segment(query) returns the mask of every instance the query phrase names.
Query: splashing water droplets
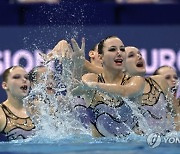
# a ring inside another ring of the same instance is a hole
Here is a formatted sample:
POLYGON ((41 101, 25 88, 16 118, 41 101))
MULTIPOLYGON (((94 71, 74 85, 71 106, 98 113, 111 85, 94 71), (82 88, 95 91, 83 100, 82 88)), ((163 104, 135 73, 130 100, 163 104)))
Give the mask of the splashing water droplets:
POLYGON ((71 70, 70 70, 72 62, 65 63, 65 59, 62 64, 65 69, 60 72, 54 72, 54 79, 50 78, 50 74, 52 74, 52 69, 50 63, 46 64, 47 72, 43 73, 41 77, 41 82, 37 83, 36 85, 32 87, 31 91, 28 96, 24 99, 24 103, 31 118, 36 126, 36 133, 35 138, 47 138, 51 140, 54 140, 66 137, 70 135, 86 133, 85 134, 89 133, 87 131, 78 120, 74 118, 74 114, 73 107, 74 98, 68 90, 71 86, 72 78, 71 70), (49 85, 54 85, 54 87, 49 87, 49 85))

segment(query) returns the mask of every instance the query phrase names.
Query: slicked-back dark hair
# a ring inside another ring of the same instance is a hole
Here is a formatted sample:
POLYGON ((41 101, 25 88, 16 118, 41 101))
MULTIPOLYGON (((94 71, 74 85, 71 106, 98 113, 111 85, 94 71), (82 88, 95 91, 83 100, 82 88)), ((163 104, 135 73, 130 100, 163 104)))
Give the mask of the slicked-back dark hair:
POLYGON ((98 54, 103 54, 104 52, 103 53, 104 42, 109 39, 112 38, 119 38, 116 36, 111 35, 113 36, 109 36, 104 39, 101 40, 98 45, 98 54))
POLYGON ((162 67, 163 68, 167 67, 173 69, 172 67, 167 65, 162 65, 164 66, 161 66, 155 70, 156 71, 152 74, 155 75, 159 75, 159 71, 162 67))
MULTIPOLYGON (((3 82, 7 82, 7 79, 9 74, 11 70, 17 67, 21 67, 22 66, 12 66, 8 68, 3 72, 2 76, 2 80, 3 82)), ((23 68, 24 67, 22 67, 22 68, 23 68)))

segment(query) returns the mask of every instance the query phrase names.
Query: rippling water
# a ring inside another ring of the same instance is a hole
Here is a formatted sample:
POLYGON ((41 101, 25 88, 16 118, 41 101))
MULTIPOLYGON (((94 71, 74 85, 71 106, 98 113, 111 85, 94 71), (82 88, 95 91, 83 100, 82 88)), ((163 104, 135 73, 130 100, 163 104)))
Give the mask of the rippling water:
POLYGON ((50 154, 62 153, 73 154, 78 153, 93 154, 97 154, 101 153, 106 154, 117 154, 121 153, 132 154, 139 153, 137 154, 149 153, 153 154, 158 153, 162 153, 164 154, 169 153, 173 153, 174 154, 179 153, 180 148, 180 144, 178 143, 174 144, 166 143, 161 143, 158 147, 154 148, 151 148, 146 142, 145 138, 140 138, 138 137, 135 139, 127 141, 122 141, 121 139, 113 138, 107 138, 95 139, 90 136, 86 135, 82 135, 80 136, 71 136, 57 140, 51 141, 46 138, 38 138, 30 139, 22 141, 5 143, 1 142, 0 145, 0 153, 7 154, 5 153, 14 154, 19 154, 38 153, 45 154, 52 153, 50 154))

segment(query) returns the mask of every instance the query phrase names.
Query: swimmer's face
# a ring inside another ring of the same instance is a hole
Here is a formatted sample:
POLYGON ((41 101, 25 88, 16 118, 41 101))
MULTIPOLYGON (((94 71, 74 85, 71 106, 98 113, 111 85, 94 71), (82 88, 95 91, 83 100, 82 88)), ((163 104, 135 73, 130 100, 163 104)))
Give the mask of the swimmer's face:
POLYGON ((53 72, 49 71, 48 70, 46 67, 41 67, 37 69, 37 82, 38 84, 43 83, 45 84, 46 88, 46 92, 49 94, 53 94, 55 93, 54 86, 55 88, 54 76, 53 72))
POLYGON ((111 69, 120 70, 122 71, 124 68, 125 54, 124 45, 123 43, 119 38, 115 37, 111 37, 104 41, 103 49, 102 58, 103 67, 111 69))
POLYGON ((163 76, 167 82, 170 87, 171 88, 175 86, 178 80, 178 77, 176 72, 173 68, 166 66, 168 67, 163 67, 158 70, 158 74, 163 76))
POLYGON ((143 59, 141 54, 139 50, 140 49, 138 49, 134 47, 127 47, 125 48, 126 52, 126 59, 125 66, 126 72, 127 72, 131 75, 135 75, 144 76, 146 71, 145 67, 145 63, 144 59, 143 59))
POLYGON ((7 92, 10 95, 17 98, 21 99, 26 96, 27 96, 27 95, 29 91, 30 85, 30 81, 28 79, 28 75, 24 68, 17 66, 18 67, 13 67, 10 71, 8 75, 6 83, 5 81, 2 83, 3 87, 7 92))

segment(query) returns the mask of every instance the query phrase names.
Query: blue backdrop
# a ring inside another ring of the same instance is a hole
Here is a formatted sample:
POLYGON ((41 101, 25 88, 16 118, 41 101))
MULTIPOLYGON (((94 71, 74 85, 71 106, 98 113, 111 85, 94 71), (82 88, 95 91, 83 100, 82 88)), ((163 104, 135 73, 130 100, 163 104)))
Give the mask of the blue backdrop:
MULTIPOLYGON (((33 67, 39 64, 38 51, 46 52, 50 49, 52 49, 59 40, 64 39, 69 40, 73 37, 80 43, 83 36, 86 40, 86 57, 89 50, 98 42, 105 37, 112 35, 116 35, 120 37, 123 41, 125 45, 130 45, 138 47, 141 51, 146 61, 147 65, 147 74, 151 74, 155 69, 161 65, 169 65, 174 66, 177 70, 179 77, 180 75, 180 42, 179 38, 180 34, 180 26, 71 26, 64 25, 59 26, 44 26, 22 27, 13 26, 9 27, 0 27, 0 76, 6 67, 14 65, 22 64, 29 70, 33 67)), ((0 103, 6 98, 4 91, 0 87, 0 103)))

